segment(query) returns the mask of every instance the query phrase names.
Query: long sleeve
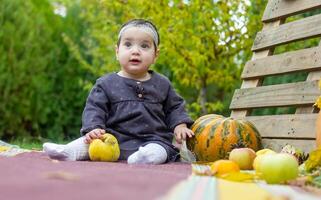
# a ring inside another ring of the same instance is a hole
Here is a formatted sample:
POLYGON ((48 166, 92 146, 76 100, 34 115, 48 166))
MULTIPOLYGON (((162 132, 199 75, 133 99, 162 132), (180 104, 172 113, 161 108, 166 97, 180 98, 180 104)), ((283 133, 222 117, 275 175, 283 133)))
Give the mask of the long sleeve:
POLYGON ((166 99, 164 109, 166 117, 166 123, 171 130, 172 131, 178 125, 184 123, 186 123, 189 128, 193 123, 193 122, 188 115, 185 109, 185 102, 182 97, 181 97, 175 92, 174 88, 170 85, 167 98, 166 99))
POLYGON ((106 121, 108 116, 109 108, 108 110, 108 105, 109 101, 105 92, 103 89, 102 84, 102 80, 98 79, 96 83, 92 89, 87 99, 85 108, 84 109, 82 117, 82 127, 80 131, 82 135, 83 135, 92 130, 96 128, 106 129, 106 121))

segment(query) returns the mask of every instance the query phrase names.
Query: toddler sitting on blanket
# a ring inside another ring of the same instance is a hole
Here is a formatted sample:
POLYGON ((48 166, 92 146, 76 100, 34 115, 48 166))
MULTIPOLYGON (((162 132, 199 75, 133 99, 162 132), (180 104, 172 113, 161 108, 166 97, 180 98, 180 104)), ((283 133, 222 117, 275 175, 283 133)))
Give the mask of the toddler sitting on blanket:
POLYGON ((122 69, 117 73, 110 73, 98 79, 87 98, 86 105, 83 112, 81 132, 83 136, 65 145, 50 143, 43 143, 43 149, 49 157, 61 160, 85 160, 89 159, 88 150, 89 144, 93 139, 100 138, 106 132, 113 134, 118 140, 120 147, 120 160, 126 160, 130 164, 159 164, 167 162, 175 161, 179 159, 179 150, 171 143, 174 135, 179 144, 188 137, 192 137, 195 134, 188 128, 193 122, 185 111, 185 102, 175 91, 167 78, 149 69, 149 68, 156 60, 159 54, 159 35, 155 26, 149 21, 141 19, 134 19, 124 24, 120 30, 116 47, 116 55, 122 69))

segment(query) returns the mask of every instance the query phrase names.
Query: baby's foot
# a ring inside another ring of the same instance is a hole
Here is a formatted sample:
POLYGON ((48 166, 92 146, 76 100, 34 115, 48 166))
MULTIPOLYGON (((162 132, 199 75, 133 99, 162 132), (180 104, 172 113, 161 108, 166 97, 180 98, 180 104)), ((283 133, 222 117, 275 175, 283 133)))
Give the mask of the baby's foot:
POLYGON ((146 160, 144 155, 141 155, 143 154, 139 151, 136 151, 136 152, 129 156, 127 160, 128 164, 145 164, 145 160, 146 160))
POLYGON ((166 162, 167 158, 167 153, 165 149, 160 145, 158 144, 151 143, 143 147, 139 147, 139 150, 134 153, 130 156, 129 156, 127 160, 128 164, 161 164, 166 162))
POLYGON ((43 146, 43 150, 50 158, 59 160, 63 160, 63 161, 67 160, 71 161, 75 161, 76 159, 74 155, 76 154, 72 153, 72 150, 67 147, 66 145, 62 145, 53 143, 44 143, 43 146))

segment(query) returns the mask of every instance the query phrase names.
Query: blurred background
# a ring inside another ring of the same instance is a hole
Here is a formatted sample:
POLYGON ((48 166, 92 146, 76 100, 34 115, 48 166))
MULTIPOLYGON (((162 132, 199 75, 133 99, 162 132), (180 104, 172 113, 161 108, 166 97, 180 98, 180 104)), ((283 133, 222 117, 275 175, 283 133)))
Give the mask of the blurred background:
MULTIPOLYGON (((65 142, 80 137, 81 117, 87 96, 96 79, 106 73, 119 70, 114 51, 120 26, 131 18, 143 18, 153 21, 160 33, 160 57, 152 69, 167 76, 172 82, 178 93, 186 100, 188 112, 194 119, 209 112, 230 116, 229 106, 234 90, 240 87, 241 82, 240 75, 245 62, 251 59, 251 47, 256 34, 262 28, 261 17, 268 0, 157 0, 153 1, 147 0, 0 0, 0 140, 28 147, 40 147, 44 141, 65 142)), ((312 39, 304 42, 278 47, 274 53, 279 53, 293 49, 316 45, 319 41, 312 39)), ((294 74, 290 76, 275 77, 263 81, 288 82, 292 80, 305 80, 306 74, 294 74)), ((260 110, 256 114, 282 112, 282 110, 260 110)), ((287 20, 294 20, 303 16, 297 15, 287 20)))

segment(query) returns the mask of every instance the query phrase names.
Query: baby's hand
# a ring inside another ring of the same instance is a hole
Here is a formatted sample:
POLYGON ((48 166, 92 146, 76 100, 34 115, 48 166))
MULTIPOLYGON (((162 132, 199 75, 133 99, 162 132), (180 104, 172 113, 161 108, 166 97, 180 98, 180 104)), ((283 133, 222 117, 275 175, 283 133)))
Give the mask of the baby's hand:
POLYGON ((106 130, 102 129, 96 128, 98 129, 94 129, 86 134, 85 137, 85 138, 84 142, 88 144, 89 144, 93 141, 92 140, 96 139, 100 139, 105 132, 105 131, 106 130))
POLYGON ((193 131, 188 128, 187 128, 186 124, 180 124, 176 126, 174 130, 174 133, 177 143, 181 144, 183 140, 186 140, 187 136, 191 138, 191 137, 195 136, 194 135, 193 131))

